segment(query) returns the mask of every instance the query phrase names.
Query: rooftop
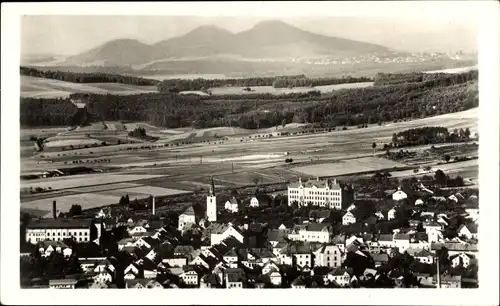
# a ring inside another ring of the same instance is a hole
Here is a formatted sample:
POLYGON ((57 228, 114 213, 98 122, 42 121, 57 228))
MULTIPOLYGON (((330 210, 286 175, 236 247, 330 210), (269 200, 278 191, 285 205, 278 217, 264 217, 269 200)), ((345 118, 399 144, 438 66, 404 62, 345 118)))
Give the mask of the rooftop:
POLYGON ((42 219, 40 220, 36 220, 28 224, 27 229, 63 229, 78 228, 82 228, 80 229, 86 228, 90 229, 91 219, 42 219))
POLYGON ((306 182, 302 182, 300 181, 295 183, 291 183, 288 187, 289 188, 297 188, 301 185, 305 188, 314 188, 312 187, 320 188, 324 188, 328 186, 329 190, 330 189, 342 190, 339 184, 338 185, 335 179, 332 183, 330 180, 321 180, 318 178, 315 180, 309 180, 306 182))

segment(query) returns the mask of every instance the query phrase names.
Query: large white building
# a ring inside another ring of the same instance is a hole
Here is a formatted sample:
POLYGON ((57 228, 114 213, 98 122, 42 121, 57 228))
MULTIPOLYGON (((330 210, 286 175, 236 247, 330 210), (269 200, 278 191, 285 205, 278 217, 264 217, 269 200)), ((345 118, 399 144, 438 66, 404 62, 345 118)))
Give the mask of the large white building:
POLYGON ((327 207, 331 209, 335 209, 340 210, 342 205, 342 190, 339 184, 338 185, 335 179, 332 183, 328 180, 321 180, 318 178, 315 180, 310 180, 304 183, 302 181, 300 177, 298 183, 293 183, 288 186, 288 205, 291 206, 293 202, 297 202, 299 206, 306 206, 310 205, 314 206, 327 207))
POLYGON ((80 219, 40 219, 32 222, 27 226, 25 240, 33 244, 37 244, 39 242, 47 240, 56 241, 62 241, 65 239, 73 238, 78 242, 86 242, 90 241, 90 232, 91 224, 90 220, 80 219))
POLYGON ((330 242, 331 234, 332 234, 328 224, 316 223, 311 223, 306 225, 295 225, 291 232, 288 235, 288 239, 294 241, 313 242, 326 243, 330 242))

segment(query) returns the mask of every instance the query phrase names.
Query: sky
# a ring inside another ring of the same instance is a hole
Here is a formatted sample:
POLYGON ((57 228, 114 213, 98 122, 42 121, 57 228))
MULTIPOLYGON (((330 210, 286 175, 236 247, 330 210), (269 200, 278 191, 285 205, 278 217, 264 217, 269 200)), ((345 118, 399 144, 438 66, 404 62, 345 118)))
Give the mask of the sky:
POLYGON ((317 33, 379 44, 400 50, 417 52, 430 51, 457 51, 476 52, 477 22, 473 17, 462 14, 428 15, 415 13, 409 16, 389 17, 364 17, 360 16, 350 17, 323 16, 319 15, 313 17, 255 16, 229 16, 225 17, 199 16, 110 16, 97 15, 89 16, 65 15, 52 15, 22 16, 21 21, 21 54, 74 55, 91 49, 114 39, 131 38, 149 44, 185 34, 201 25, 215 25, 236 33, 250 28, 259 22, 266 20, 281 20, 305 30, 317 33))

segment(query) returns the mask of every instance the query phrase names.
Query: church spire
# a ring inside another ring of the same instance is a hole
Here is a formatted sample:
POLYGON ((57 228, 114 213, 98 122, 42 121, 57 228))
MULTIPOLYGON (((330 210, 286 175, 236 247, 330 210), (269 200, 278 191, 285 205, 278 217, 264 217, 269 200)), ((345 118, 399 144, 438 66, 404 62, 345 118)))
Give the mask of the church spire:
POLYGON ((211 175, 210 191, 210 195, 213 196, 215 196, 215 190, 213 178, 211 175))

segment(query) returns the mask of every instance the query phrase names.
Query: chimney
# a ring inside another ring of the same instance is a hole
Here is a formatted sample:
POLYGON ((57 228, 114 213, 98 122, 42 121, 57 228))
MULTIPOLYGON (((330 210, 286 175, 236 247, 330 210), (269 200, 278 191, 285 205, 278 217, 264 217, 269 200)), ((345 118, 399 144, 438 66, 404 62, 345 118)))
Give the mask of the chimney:
POLYGON ((155 197, 153 197, 152 200, 152 215, 155 215, 155 197))
POLYGON ((54 205, 52 205, 53 207, 53 219, 57 219, 57 207, 55 199, 52 204, 54 205))

